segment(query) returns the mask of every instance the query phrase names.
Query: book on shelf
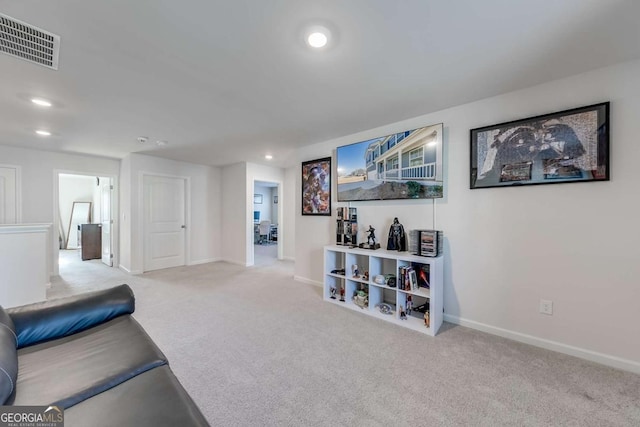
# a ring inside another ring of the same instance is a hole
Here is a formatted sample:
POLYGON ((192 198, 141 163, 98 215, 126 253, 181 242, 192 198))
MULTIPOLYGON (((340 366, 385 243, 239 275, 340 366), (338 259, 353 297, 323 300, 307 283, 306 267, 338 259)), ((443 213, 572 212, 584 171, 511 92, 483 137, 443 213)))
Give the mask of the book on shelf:
POLYGON ((399 266, 398 283, 398 289, 403 290, 410 291, 414 291, 418 289, 418 281, 416 273, 412 266, 399 266))
POLYGON ((412 266, 415 271, 416 275, 416 283, 417 285, 416 290, 422 288, 426 288, 426 289, 430 288, 430 265, 416 262, 412 262, 412 266))
POLYGON ((416 291, 418 288, 416 271, 412 268, 414 267, 409 267, 408 275, 409 289, 411 291, 416 291))

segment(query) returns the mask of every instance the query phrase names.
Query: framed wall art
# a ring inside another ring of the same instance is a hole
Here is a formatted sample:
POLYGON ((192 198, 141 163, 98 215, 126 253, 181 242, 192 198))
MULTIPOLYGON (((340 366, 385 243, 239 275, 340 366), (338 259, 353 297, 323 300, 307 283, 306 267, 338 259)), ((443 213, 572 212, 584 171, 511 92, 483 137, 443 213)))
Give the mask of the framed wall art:
POLYGON ((254 194, 254 204, 262 204, 263 202, 263 198, 262 194, 254 194))
POLYGON ((443 124, 440 123, 343 146, 337 147, 336 152, 337 176, 337 202, 404 199, 442 198, 444 185, 443 152, 443 124))
POLYGON ((331 216, 331 157, 302 162, 301 184, 302 192, 302 215, 320 215, 331 216))
POLYGON ((610 176, 609 165, 609 102, 597 104, 470 130, 470 189, 510 186, 575 182, 608 181, 610 176))

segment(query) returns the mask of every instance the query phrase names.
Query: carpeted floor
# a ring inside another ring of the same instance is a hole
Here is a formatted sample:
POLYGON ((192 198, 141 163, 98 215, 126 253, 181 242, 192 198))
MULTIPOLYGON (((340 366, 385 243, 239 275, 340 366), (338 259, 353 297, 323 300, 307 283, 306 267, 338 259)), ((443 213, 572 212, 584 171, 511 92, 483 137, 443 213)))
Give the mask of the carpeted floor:
POLYGON ((640 426, 640 376, 447 323, 435 339, 322 301, 321 288, 293 281, 293 264, 256 253, 256 267, 249 268, 223 263, 174 268, 132 277, 94 261, 78 262, 75 253, 63 253, 59 279, 54 280, 49 298, 128 283, 136 293, 136 317, 168 357, 173 370, 211 423, 216 426, 322 425, 327 426, 445 426, 449 425, 512 426, 640 426))

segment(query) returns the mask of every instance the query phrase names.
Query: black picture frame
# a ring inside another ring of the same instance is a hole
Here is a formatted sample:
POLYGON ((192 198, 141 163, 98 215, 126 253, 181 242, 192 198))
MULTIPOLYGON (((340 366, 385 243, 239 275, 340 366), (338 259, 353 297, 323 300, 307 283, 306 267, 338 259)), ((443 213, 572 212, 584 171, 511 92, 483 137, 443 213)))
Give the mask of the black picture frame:
POLYGON ((301 179, 301 187, 302 191, 301 210, 301 215, 308 215, 331 216, 331 157, 324 158, 302 162, 301 179))
POLYGON ((470 189, 579 182, 606 181, 610 180, 610 101, 474 129, 470 129, 470 189))

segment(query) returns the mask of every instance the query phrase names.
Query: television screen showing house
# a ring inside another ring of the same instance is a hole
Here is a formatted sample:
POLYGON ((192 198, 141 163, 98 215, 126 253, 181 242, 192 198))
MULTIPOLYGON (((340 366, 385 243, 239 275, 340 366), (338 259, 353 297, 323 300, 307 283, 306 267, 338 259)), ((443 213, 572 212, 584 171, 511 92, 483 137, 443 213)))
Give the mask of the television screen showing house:
POLYGON ((350 201, 437 198, 443 197, 443 172, 442 168, 443 148, 443 124, 437 124, 373 139, 337 148, 337 181, 338 201, 350 201))

